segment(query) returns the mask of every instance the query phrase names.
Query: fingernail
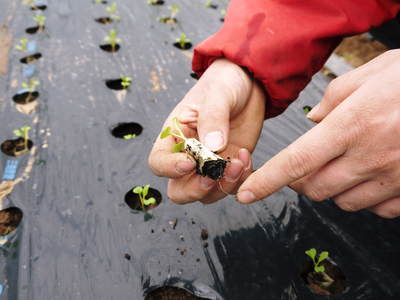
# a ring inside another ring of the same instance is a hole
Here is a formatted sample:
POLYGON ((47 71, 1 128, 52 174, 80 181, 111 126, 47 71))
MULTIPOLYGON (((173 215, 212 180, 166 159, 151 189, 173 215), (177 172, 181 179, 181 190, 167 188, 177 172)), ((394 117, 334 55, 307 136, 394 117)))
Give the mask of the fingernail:
POLYGON ((241 161, 242 162, 245 169, 246 171, 250 166, 250 154, 248 150, 244 148, 241 148, 238 153, 238 157, 241 161))
POLYGON ((320 107, 320 103, 315 106, 314 107, 307 115, 307 118, 313 121, 314 121, 315 116, 316 116, 318 111, 320 107))
POLYGON ((237 181, 239 179, 243 172, 243 165, 241 161, 236 159, 232 159, 225 172, 225 180, 232 183, 237 181))
POLYGON ((214 132, 208 133, 205 137, 205 145, 208 149, 212 151, 216 151, 223 147, 223 137, 222 132, 218 131, 216 131, 214 132))
POLYGON ((200 180, 200 185, 203 189, 207 190, 209 189, 217 183, 213 180, 207 177, 201 177, 200 180))
POLYGON ((194 163, 191 161, 180 161, 182 162, 178 162, 175 167, 177 172, 182 175, 190 173, 195 167, 195 163, 194 163))
POLYGON ((248 191, 243 191, 237 194, 237 200, 242 203, 250 203, 256 200, 256 198, 254 194, 252 192, 248 191))

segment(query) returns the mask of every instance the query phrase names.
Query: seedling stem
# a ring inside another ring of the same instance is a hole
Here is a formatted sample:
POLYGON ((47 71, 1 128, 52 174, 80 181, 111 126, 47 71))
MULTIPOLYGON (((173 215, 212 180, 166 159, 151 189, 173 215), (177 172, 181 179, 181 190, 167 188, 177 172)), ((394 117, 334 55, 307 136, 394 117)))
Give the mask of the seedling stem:
POLYGON ((13 133, 18 137, 23 137, 24 141, 24 150, 21 152, 25 152, 29 150, 28 148, 29 132, 29 130, 32 128, 29 126, 24 126, 19 129, 14 130, 13 133))
POLYGON ((145 198, 147 197, 149 190, 150 186, 149 184, 142 187, 143 186, 138 186, 133 189, 133 193, 137 194, 139 197, 141 205, 142 210, 145 211, 145 206, 156 204, 156 199, 152 197, 151 197, 148 199, 145 198))
POLYGON ((116 30, 112 29, 111 31, 110 29, 108 36, 107 36, 103 39, 108 42, 111 46, 113 53, 115 50, 115 48, 117 44, 121 42, 121 39, 117 37, 117 33, 116 30))
POLYGON ((181 34, 180 38, 177 38, 176 41, 180 46, 183 50, 185 48, 186 44, 191 42, 187 37, 185 33, 181 33, 181 34))
POLYGON ((43 31, 44 30, 45 20, 46 22, 46 17, 39 13, 37 13, 33 18, 36 23, 38 24, 39 30, 39 31, 43 31))

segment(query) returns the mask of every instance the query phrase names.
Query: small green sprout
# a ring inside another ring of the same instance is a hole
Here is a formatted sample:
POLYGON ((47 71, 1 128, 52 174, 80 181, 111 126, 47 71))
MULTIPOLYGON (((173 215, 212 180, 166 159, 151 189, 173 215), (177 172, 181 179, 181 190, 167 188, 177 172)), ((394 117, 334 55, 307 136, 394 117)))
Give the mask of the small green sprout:
POLYGON ((181 34, 180 38, 176 38, 176 42, 179 44, 182 49, 185 49, 186 44, 190 43, 191 42, 187 37, 185 33, 181 33, 181 34))
POLYGON ((147 1, 148 5, 155 5, 162 4, 164 3, 159 0, 149 0, 147 1))
POLYGON ((170 19, 174 19, 179 12, 180 12, 180 8, 176 5, 170 5, 168 8, 170 12, 170 19))
POLYGON ((310 250, 305 251, 305 254, 309 256, 311 258, 314 265, 314 271, 317 273, 321 272, 325 272, 325 268, 324 266, 320 266, 320 263, 328 258, 329 254, 327 251, 324 251, 319 254, 318 261, 316 261, 316 258, 317 252, 315 248, 308 249, 310 250))
POLYGON ((114 52, 117 44, 121 42, 121 39, 117 37, 117 33, 116 30, 112 29, 113 30, 110 30, 108 34, 104 39, 104 40, 110 44, 113 52, 114 52))
POLYGON ((227 12, 226 9, 222 9, 220 12, 221 16, 224 17, 225 17, 227 12))
POLYGON ((127 77, 122 75, 120 75, 121 83, 122 87, 126 89, 127 88, 131 85, 132 81, 132 78, 131 77, 127 77))
POLYGON ((117 14, 117 8, 118 6, 116 2, 115 2, 110 5, 110 6, 106 8, 107 12, 110 14, 110 18, 115 21, 120 21, 121 17, 118 15, 117 14))
POLYGON ((206 6, 204 7, 210 8, 212 4, 212 0, 207 0, 204 5, 206 6))
POLYGON ((165 128, 162 132, 160 136, 161 140, 169 136, 173 136, 183 140, 184 141, 179 142, 178 144, 174 145, 172 151, 175 152, 179 152, 185 149, 185 142, 187 139, 183 133, 180 127, 180 123, 177 117, 172 118, 172 127, 169 126, 165 128))
POLYGON ((39 13, 37 13, 33 18, 34 20, 38 25, 40 31, 42 31, 43 30, 45 25, 46 17, 39 13))
POLYGON ((128 134, 126 135, 125 136, 124 134, 123 139, 127 140, 134 139, 136 136, 136 134, 128 134))
POLYGON ((147 197, 149 190, 150 186, 149 184, 142 187, 143 186, 138 186, 133 189, 133 193, 138 194, 141 204, 142 210, 144 211, 145 206, 156 204, 156 199, 152 197, 148 199, 145 198, 147 197))
POLYGON ((31 79, 27 82, 22 82, 21 86, 25 89, 27 89, 30 93, 34 92, 36 88, 40 83, 38 80, 31 78, 33 79, 31 79))
POLYGON ((23 152, 25 152, 29 150, 28 148, 29 132, 29 130, 32 128, 29 126, 24 126, 20 128, 13 131, 14 135, 18 137, 23 137, 24 141, 24 148, 23 152))
POLYGON ((307 114, 314 108, 312 107, 307 105, 303 107, 303 110, 304 114, 308 115, 307 114))
POLYGON ((27 51, 27 47, 28 39, 24 38, 19 40, 19 45, 18 43, 15 47, 15 49, 22 52, 26 52, 27 51))
POLYGON ((104 0, 95 0, 95 3, 98 4, 105 4, 108 2, 104 0))
POLYGON ((35 1, 36 0, 24 0, 21 2, 25 5, 29 6, 33 9, 37 9, 37 7, 35 1))

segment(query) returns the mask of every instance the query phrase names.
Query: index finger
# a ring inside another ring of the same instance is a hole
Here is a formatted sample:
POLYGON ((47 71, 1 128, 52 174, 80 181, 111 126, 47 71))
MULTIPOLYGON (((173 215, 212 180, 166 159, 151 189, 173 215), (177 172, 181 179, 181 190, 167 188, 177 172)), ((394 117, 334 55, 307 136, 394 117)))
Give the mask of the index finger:
POLYGON ((318 169, 333 159, 342 155, 346 150, 347 146, 347 142, 346 130, 342 130, 334 118, 329 118, 324 120, 273 157, 260 168, 246 179, 239 189, 237 196, 238 201, 244 203, 251 203, 262 199, 272 194, 280 189, 318 169))

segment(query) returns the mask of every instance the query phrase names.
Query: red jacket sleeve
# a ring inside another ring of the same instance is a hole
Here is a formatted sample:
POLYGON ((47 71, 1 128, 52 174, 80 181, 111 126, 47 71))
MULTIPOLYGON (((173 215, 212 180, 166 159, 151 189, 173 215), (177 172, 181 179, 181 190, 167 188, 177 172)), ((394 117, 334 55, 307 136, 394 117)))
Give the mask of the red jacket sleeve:
POLYGON ((218 32, 203 42, 195 48, 192 65, 193 69, 200 76, 216 58, 225 57, 231 61, 248 69, 264 86, 267 93, 266 117, 273 117, 283 112, 286 108, 298 95, 311 79, 312 75, 320 69, 343 36, 361 33, 381 24, 385 21, 395 17, 400 8, 400 3, 394 0, 232 0, 227 12, 224 25, 218 32))

